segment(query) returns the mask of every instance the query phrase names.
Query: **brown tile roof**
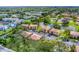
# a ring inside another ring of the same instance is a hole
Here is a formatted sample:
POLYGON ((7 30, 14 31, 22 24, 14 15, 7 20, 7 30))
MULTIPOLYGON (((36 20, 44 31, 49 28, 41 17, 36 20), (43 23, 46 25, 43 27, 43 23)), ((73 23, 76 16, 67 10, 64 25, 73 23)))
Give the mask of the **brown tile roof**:
POLYGON ((26 28, 30 29, 35 28, 39 25, 37 25, 33 24, 35 25, 30 24, 32 25, 24 24, 22 24, 23 27, 26 28))
POLYGON ((49 29, 49 33, 52 33, 56 35, 59 35, 60 30, 53 28, 50 30, 49 29))
POLYGON ((60 30, 53 28, 49 31, 49 33, 52 32, 56 32, 60 31, 60 30))
POLYGON ((43 37, 42 36, 35 34, 34 34, 30 36, 30 39, 35 40, 39 40, 43 37))
POLYGON ((29 25, 29 29, 36 28, 38 27, 36 26, 39 26, 34 24, 32 25, 33 24, 29 25))
POLYGON ((27 37, 33 34, 31 32, 23 31, 22 31, 21 35, 25 37, 27 37))

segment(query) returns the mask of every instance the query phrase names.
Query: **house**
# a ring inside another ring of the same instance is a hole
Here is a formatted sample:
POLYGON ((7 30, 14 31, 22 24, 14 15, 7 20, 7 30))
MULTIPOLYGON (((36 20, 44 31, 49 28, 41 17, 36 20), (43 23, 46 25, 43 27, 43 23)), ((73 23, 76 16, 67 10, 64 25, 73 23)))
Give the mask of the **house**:
POLYGON ((71 31, 76 31, 76 28, 73 26, 68 26, 67 29, 69 29, 71 31))
POLYGON ((28 19, 32 18, 32 16, 28 16, 26 14, 23 18, 27 20, 28 19))
POLYGON ((60 30, 58 29, 53 28, 49 30, 49 32, 50 34, 58 36, 60 34, 60 30))
POLYGON ((6 22, 0 21, 0 25, 6 25, 10 22, 6 22))
POLYGON ((43 28, 42 26, 42 31, 47 33, 50 29, 50 27, 48 26, 44 26, 43 28))
POLYGON ((14 23, 10 23, 9 26, 13 28, 14 28, 18 25, 14 23))
POLYGON ((71 37, 75 38, 79 38, 79 32, 71 31, 70 34, 71 37))
POLYGON ((23 31, 22 30, 21 35, 26 38, 32 35, 33 33, 25 31, 23 31))
POLYGON ((30 24, 22 24, 22 27, 25 29, 32 29, 30 30, 36 29, 38 25, 32 24, 28 25, 30 24))
POLYGON ((31 16, 31 12, 25 12, 25 14, 31 16))
POLYGON ((71 46, 75 45, 76 44, 70 41, 68 42, 64 42, 66 45, 70 47, 71 46))
POLYGON ((43 37, 37 34, 34 34, 30 36, 30 39, 35 40, 39 40, 43 37))
POLYGON ((2 21, 7 22, 15 22, 15 18, 3 18, 2 21))
POLYGON ((0 14, 1 17, 7 17, 9 15, 7 14, 0 14))
POLYGON ((14 28, 18 25, 16 23, 12 23, 1 21, 0 22, 0 30, 6 30, 11 27, 14 28))
POLYGON ((4 25, 0 25, 0 30, 7 30, 8 28, 8 26, 4 25))
POLYGON ((25 30, 29 29, 29 25, 27 24, 22 24, 23 29, 25 30))
POLYGON ((61 14, 64 15, 62 16, 68 17, 71 15, 67 12, 65 12, 61 14))
POLYGON ((48 32, 49 31, 52 26, 53 28, 53 25, 52 24, 46 25, 42 22, 40 23, 39 23, 41 27, 43 32, 48 32))
POLYGON ((31 15, 36 16, 41 16, 42 12, 32 12, 31 15))
POLYGON ((62 18, 57 21, 60 23, 66 23, 70 20, 72 19, 68 17, 64 17, 66 18, 62 18))
POLYGON ((17 15, 15 14, 10 17, 14 18, 17 18, 17 15))
POLYGON ((39 40, 43 37, 39 35, 31 32, 23 31, 20 33, 23 37, 28 38, 34 40, 39 40))
POLYGON ((22 19, 16 18, 3 18, 2 21, 5 22, 13 23, 17 23, 17 24, 22 22, 22 19))
POLYGON ((39 24, 42 28, 45 27, 44 22, 40 22, 39 24))
POLYGON ((37 29, 37 26, 39 25, 34 24, 30 24, 29 27, 29 29, 37 29))

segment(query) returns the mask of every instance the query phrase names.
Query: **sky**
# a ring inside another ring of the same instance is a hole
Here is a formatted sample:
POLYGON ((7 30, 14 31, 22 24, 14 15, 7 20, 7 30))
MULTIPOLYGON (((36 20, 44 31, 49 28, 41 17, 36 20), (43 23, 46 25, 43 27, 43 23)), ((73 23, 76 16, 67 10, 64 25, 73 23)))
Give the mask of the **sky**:
POLYGON ((79 5, 79 1, 77 0, 0 0, 0 6, 78 6, 79 5))

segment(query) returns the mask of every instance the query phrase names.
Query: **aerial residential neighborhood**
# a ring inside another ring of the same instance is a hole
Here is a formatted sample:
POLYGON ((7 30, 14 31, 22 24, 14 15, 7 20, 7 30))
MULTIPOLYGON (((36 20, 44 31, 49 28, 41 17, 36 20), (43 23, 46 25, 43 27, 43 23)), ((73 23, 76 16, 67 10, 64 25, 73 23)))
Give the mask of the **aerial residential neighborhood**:
POLYGON ((0 52, 79 52, 79 7, 0 7, 0 52))

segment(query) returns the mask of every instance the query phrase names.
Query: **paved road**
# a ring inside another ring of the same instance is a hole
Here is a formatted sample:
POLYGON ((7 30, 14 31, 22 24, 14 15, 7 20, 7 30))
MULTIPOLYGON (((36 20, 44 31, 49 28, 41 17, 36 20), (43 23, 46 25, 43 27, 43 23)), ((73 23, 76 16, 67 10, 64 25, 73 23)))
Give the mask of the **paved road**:
POLYGON ((1 45, 0 46, 0 52, 13 52, 13 51, 9 49, 4 47, 1 45))

